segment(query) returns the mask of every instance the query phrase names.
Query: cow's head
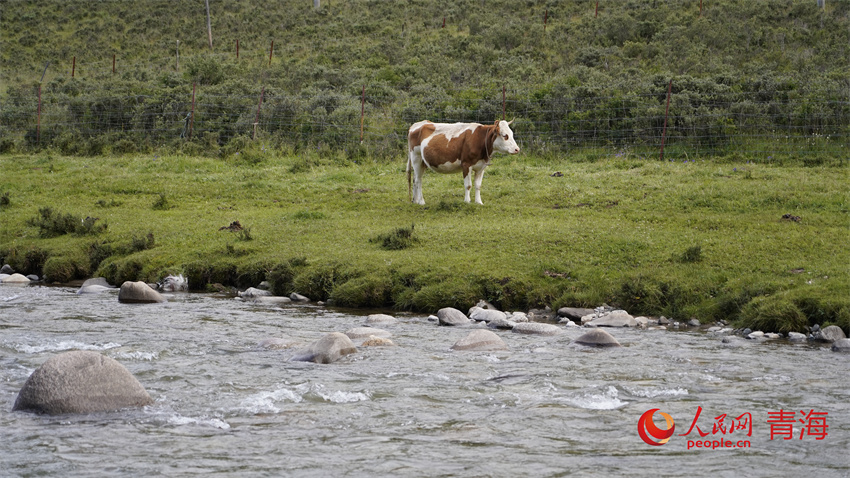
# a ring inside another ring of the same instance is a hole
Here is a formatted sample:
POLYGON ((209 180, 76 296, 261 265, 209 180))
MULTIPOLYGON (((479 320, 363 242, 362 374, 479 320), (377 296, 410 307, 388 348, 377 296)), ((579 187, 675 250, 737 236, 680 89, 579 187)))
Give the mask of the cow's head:
POLYGON ((509 154, 515 154, 519 153, 520 149, 515 141, 513 133, 509 125, 514 121, 509 122, 502 120, 498 120, 494 122, 498 135, 494 143, 494 150, 509 154))

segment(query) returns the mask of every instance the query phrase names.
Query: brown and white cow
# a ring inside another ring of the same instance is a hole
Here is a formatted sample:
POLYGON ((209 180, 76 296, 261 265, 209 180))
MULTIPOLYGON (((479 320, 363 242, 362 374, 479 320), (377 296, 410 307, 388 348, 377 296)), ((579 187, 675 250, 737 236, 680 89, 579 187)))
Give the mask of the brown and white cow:
POLYGON ((470 202, 470 192, 472 185, 471 171, 475 172, 475 203, 482 204, 480 190, 484 172, 495 152, 517 154, 520 150, 515 141, 510 126, 511 122, 497 120, 493 125, 483 125, 476 123, 459 123, 449 124, 423 121, 413 124, 408 130, 408 157, 407 170, 409 189, 411 189, 411 172, 413 176, 411 198, 414 203, 424 205, 422 190, 422 178, 427 168, 440 173, 452 173, 460 170, 464 174, 465 202, 470 202))

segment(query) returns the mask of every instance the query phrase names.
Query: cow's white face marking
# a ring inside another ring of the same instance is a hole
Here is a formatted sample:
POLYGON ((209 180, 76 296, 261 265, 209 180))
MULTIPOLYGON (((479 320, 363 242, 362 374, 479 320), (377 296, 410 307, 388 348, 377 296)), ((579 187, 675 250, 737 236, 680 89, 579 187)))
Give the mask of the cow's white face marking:
POLYGON ((494 149, 507 154, 517 154, 520 150, 515 141, 509 122, 503 120, 499 122, 499 136, 494 143, 494 149))

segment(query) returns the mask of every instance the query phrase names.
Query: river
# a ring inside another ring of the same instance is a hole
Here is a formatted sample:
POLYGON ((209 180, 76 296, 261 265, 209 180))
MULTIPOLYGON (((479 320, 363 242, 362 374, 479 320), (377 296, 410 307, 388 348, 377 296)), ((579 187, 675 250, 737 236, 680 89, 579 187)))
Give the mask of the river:
POLYGON ((266 349, 257 344, 271 337, 309 344, 327 333, 363 326, 366 312, 330 309, 309 305, 260 306, 234 298, 207 294, 166 294, 167 304, 120 304, 115 290, 95 295, 77 295, 72 287, 0 287, 0 475, 5 476, 365 476, 742 476, 850 476, 850 387, 848 381, 850 355, 831 352, 828 346, 779 340, 722 342, 720 337, 701 331, 611 329, 623 348, 589 349, 570 343, 584 331, 573 327, 556 336, 534 336, 498 331, 511 350, 495 352, 455 352, 450 347, 470 330, 438 326, 424 315, 398 313, 399 324, 383 327, 393 334, 394 347, 359 347, 357 352, 331 364, 292 362, 295 349, 266 349), (96 351, 119 361, 139 380, 156 402, 142 409, 84 415, 49 416, 10 411, 28 375, 50 357, 73 349, 96 351), (653 447, 639 437, 637 423, 645 411, 657 408, 654 423, 663 427, 662 411, 675 420, 675 433, 668 443, 653 447), (706 441, 723 444, 722 448, 704 448, 706 441))

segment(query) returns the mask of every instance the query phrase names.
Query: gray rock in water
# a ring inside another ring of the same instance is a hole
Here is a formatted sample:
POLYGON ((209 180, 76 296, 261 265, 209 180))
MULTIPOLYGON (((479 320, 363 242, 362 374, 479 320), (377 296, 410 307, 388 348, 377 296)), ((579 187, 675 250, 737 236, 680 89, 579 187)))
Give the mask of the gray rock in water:
POLYGON ((370 314, 366 320, 366 324, 371 325, 393 325, 399 322, 395 317, 385 314, 370 314))
POLYGON ((563 307, 557 310, 557 315, 560 317, 564 317, 574 321, 580 321, 582 317, 593 314, 595 309, 583 308, 563 307))
POLYGON ((693 327, 697 327, 701 326, 701 322, 697 319, 695 318, 693 318, 688 321, 688 325, 693 327))
POLYGON ((393 341, 388 338, 382 337, 378 337, 373 335, 368 338, 360 345, 364 347, 383 346, 394 346, 396 345, 393 341))
POLYGON ((788 335, 788 339, 793 342, 803 342, 807 340, 807 338, 806 334, 795 332, 789 332, 788 335))
POLYGON ((25 276, 21 274, 17 273, 13 273, 10 275, 0 280, 3 284, 26 284, 32 281, 25 276))
POLYGON ((40 281, 40 279, 38 275, 32 274, 30 274, 26 276, 26 277, 31 280, 29 281, 36 282, 40 281))
POLYGON ((91 278, 84 281, 80 288, 76 293, 79 294, 90 294, 99 293, 103 292, 107 290, 114 289, 114 286, 112 286, 107 282, 105 278, 99 277, 97 278, 91 278))
POLYGON ((309 298, 300 294, 294 292, 290 294, 290 299, 294 302, 310 302, 309 298))
POLYGON ((0 274, 5 274, 10 275, 15 273, 15 270, 8 264, 4 264, 0 270, 0 274))
POLYGON ((832 345, 831 350, 834 352, 846 353, 850 353, 850 339, 845 338, 834 341, 832 345))
POLYGON ((493 320, 505 320, 507 317, 505 313, 501 311, 492 309, 486 309, 479 307, 472 307, 469 312, 469 319, 477 321, 483 321, 488 323, 493 320))
POLYGON ((113 359, 92 351, 71 351, 52 357, 30 375, 17 397, 12 411, 26 411, 51 414, 108 412, 126 408, 142 407, 153 403, 152 399, 135 377, 119 363, 113 359))
POLYGON ((488 322, 487 325, 489 328, 498 329, 508 329, 506 330, 512 329, 516 326, 517 322, 515 322, 506 318, 504 319, 498 319, 498 318, 488 322))
POLYGON ((543 335, 548 336, 557 335, 563 332, 562 328, 556 325, 537 322, 527 322, 525 323, 518 323, 513 327, 512 332, 517 333, 531 335, 543 335))
POLYGON ((637 327, 638 323, 633 316, 622 310, 614 310, 591 320, 583 324, 593 327, 637 327))
POLYGON ((451 349, 461 351, 484 351, 505 350, 509 349, 503 340, 496 334, 488 330, 480 329, 476 329, 471 332, 465 337, 454 344, 451 349))
POLYGON ((367 338, 373 336, 384 338, 388 338, 392 336, 392 333, 378 328, 370 327, 358 327, 347 330, 344 334, 353 340, 358 339, 367 338))
POLYGON ((242 298, 249 299, 257 297, 271 296, 272 294, 270 291, 258 289, 256 288, 250 287, 244 291, 238 293, 238 296, 242 298))
POLYGON ((186 292, 189 288, 188 280, 181 274, 176 276, 172 275, 167 276, 158 283, 157 284, 158 289, 165 292, 186 292))
POLYGON ((586 346, 609 347, 619 347, 621 345, 611 334, 604 330, 596 328, 591 330, 577 338, 574 342, 586 346))
POLYGON ((840 327, 834 325, 830 325, 814 332, 813 335, 814 339, 818 341, 830 343, 847 338, 843 331, 840 327))
POLYGON ((156 291, 143 282, 136 282, 126 281, 121 286, 118 296, 119 302, 126 303, 159 303, 166 302, 166 299, 156 291))
POLYGON ((297 361, 313 362, 322 364, 326 364, 334 362, 346 355, 351 354, 356 352, 356 348, 350 338, 344 334, 337 332, 333 332, 325 336, 312 344, 305 350, 298 353, 292 360, 297 361))
POLYGON ((517 312, 512 312, 507 315, 507 320, 518 323, 521 322, 529 322, 528 315, 524 312, 515 311, 517 312))
POLYGON ((469 318, 462 312, 454 308, 448 307, 439 310, 437 314, 439 325, 448 326, 468 325, 470 322, 469 318))

